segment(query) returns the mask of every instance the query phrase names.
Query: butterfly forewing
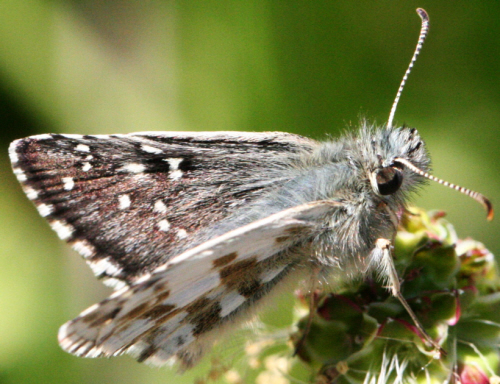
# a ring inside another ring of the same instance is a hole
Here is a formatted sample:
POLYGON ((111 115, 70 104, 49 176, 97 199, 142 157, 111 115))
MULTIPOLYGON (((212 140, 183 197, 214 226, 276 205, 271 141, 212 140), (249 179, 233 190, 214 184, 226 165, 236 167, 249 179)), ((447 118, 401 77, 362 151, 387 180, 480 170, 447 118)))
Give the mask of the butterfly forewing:
POLYGON ((96 274, 110 284, 119 287, 154 269, 179 253, 194 246, 197 232, 222 219, 241 206, 269 192, 287 175, 282 171, 290 166, 293 155, 314 147, 315 142, 292 134, 276 133, 255 134, 223 132, 213 133, 146 132, 126 135, 104 135, 94 136, 46 134, 15 141, 10 148, 11 161, 15 172, 27 195, 61 238, 71 243, 74 249, 83 255, 96 274))

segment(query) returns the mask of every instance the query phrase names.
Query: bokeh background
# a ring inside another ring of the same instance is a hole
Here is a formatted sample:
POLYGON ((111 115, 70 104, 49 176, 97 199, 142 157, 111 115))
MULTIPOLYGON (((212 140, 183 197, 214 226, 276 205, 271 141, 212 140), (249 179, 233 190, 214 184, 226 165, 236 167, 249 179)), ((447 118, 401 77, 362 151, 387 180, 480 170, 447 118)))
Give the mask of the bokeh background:
MULTIPOLYGON (((500 1, 441 0, 275 1, 270 0, 138 1, 79 0, 75 1, 1 0, 0 15, 0 383, 192 383, 193 373, 181 378, 166 368, 157 369, 138 364, 128 357, 94 360, 74 358, 59 349, 56 338, 58 326, 110 292, 92 277, 84 262, 57 238, 24 195, 10 169, 6 148, 11 140, 35 134, 53 132, 91 134, 162 130, 208 130, 287 131, 319 138, 337 134, 350 125, 354 128, 362 115, 379 123, 385 123, 396 91, 415 46, 421 22, 414 10, 423 6, 431 16, 431 33, 401 99, 395 121, 417 127, 431 151, 435 175, 483 192, 495 202, 500 202, 500 1)), ((445 209, 461 236, 473 236, 500 256, 499 220, 487 223, 482 208, 472 200, 438 185, 429 185, 415 201, 420 207, 445 209)))

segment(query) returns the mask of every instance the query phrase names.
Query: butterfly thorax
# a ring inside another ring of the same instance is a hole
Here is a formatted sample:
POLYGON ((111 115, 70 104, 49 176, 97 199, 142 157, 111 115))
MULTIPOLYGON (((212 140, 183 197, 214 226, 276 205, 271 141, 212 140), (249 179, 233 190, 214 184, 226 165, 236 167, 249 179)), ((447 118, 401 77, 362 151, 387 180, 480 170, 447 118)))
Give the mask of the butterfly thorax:
POLYGON ((429 159, 416 130, 408 129, 376 129, 365 124, 358 132, 342 140, 318 143, 311 149, 291 158, 289 166, 280 173, 280 179, 269 183, 268 191, 262 196, 241 209, 234 212, 205 230, 204 236, 199 237, 204 240, 221 235, 232 230, 290 208, 315 201, 326 200, 338 203, 338 208, 318 224, 316 232, 311 234, 310 239, 305 245, 303 241, 296 247, 297 258, 302 262, 306 260, 327 267, 335 266, 354 274, 368 270, 370 263, 368 256, 377 238, 393 239, 409 194, 424 182, 424 178, 402 169, 402 182, 400 188, 392 194, 384 196, 374 189, 369 175, 384 167, 388 167, 395 158, 405 158, 423 169, 428 169, 429 159))

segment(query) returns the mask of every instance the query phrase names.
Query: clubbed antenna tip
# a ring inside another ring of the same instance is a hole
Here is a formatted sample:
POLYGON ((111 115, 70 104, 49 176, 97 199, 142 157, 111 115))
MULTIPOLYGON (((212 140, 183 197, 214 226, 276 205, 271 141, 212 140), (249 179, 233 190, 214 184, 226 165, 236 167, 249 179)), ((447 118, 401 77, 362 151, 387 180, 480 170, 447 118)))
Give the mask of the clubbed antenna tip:
POLYGON ((428 23, 429 21, 429 17, 426 11, 422 8, 417 8, 417 10, 416 11, 422 20, 423 23, 428 23))

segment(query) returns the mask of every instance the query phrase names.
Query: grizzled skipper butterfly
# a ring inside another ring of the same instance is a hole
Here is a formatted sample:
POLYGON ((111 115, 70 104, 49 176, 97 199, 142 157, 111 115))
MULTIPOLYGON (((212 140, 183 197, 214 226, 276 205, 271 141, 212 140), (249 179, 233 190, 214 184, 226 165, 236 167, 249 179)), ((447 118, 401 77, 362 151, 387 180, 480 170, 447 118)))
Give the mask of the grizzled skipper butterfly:
POLYGON ((385 280, 391 293, 400 299, 429 346, 442 353, 441 345, 427 334, 400 292, 400 283, 391 254, 392 243, 405 208, 408 195, 429 179, 458 190, 485 205, 490 220, 493 216, 492 204, 483 195, 438 179, 428 173, 430 161, 423 142, 415 128, 393 127, 393 119, 404 84, 426 37, 429 21, 425 10, 417 9, 423 25, 416 50, 400 86, 386 126, 376 127, 363 122, 358 131, 333 141, 319 142, 289 133, 201 132, 143 132, 131 134, 95 135, 45 134, 14 141, 9 148, 13 169, 25 192, 58 235, 83 256, 96 275, 116 290, 111 296, 87 309, 59 329, 59 343, 64 350, 77 356, 96 357, 130 354, 139 360, 161 365, 175 356, 184 368, 193 367, 211 346, 221 330, 246 320, 256 304, 273 295, 286 281, 302 279, 316 281, 334 276, 349 280, 375 271, 385 280))

